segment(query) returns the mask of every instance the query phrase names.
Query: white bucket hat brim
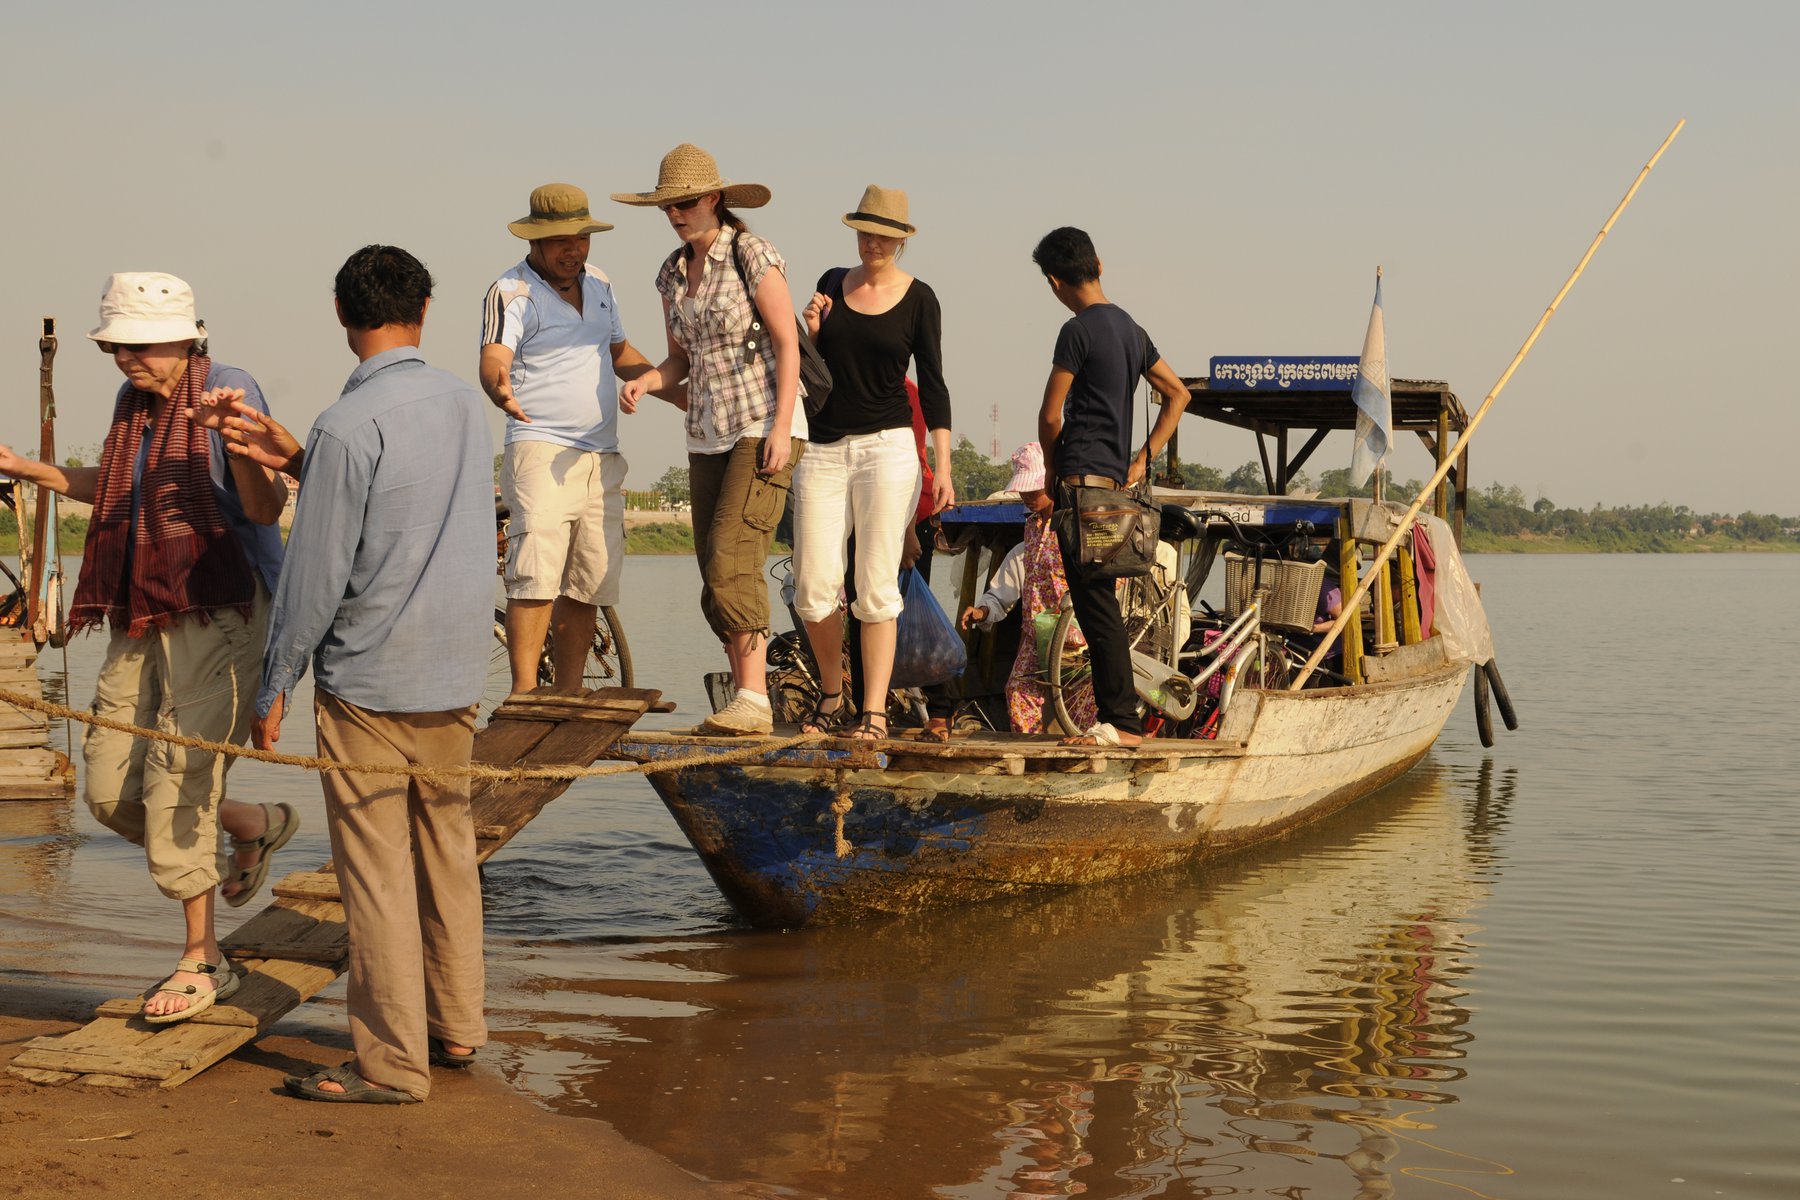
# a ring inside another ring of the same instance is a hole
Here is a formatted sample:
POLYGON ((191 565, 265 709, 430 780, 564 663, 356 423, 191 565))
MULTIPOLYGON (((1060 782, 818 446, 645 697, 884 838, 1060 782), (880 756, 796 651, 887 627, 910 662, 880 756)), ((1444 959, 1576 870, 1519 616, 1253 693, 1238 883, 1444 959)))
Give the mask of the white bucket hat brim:
POLYGON ((159 344, 201 339, 205 337, 196 320, 193 291, 186 282, 172 275, 158 272, 123 272, 110 276, 101 300, 99 325, 86 336, 97 342, 132 344, 159 344))

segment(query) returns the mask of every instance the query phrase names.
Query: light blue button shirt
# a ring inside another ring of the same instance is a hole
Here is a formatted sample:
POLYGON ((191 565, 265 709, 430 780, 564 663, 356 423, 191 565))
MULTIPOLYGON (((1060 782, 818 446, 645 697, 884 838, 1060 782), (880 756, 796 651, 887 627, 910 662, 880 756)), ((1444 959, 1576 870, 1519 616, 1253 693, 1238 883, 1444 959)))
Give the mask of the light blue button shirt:
POLYGON ((319 417, 308 437, 298 505, 274 602, 257 713, 266 716, 277 695, 288 692, 312 660, 316 686, 358 707, 381 712, 432 712, 459 709, 480 699, 489 658, 495 561, 492 450, 483 395, 453 375, 427 365, 416 348, 402 347, 365 359, 351 375, 339 399, 319 417))

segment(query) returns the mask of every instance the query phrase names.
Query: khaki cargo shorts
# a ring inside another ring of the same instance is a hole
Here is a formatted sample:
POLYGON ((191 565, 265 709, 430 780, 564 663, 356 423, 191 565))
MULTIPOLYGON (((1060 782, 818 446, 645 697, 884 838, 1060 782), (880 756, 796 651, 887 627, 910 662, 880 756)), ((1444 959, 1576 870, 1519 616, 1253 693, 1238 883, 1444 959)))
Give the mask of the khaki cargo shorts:
POLYGON ((502 497, 510 511, 504 578, 506 594, 512 600, 551 600, 564 595, 578 602, 603 606, 617 604, 625 545, 623 521, 627 462, 620 453, 589 451, 542 441, 517 441, 505 447, 500 484, 502 497))

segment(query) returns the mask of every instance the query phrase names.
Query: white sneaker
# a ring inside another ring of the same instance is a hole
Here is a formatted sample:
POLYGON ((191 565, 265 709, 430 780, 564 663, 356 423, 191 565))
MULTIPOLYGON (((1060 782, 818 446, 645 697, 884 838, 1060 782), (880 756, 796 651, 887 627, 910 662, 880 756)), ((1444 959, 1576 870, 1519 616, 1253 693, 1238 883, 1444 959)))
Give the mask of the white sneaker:
POLYGON ((702 733, 718 736, 742 736, 765 735, 772 733, 772 713, 767 699, 740 692, 723 708, 705 719, 699 727, 702 733), (755 702, 761 698, 761 705, 755 702))

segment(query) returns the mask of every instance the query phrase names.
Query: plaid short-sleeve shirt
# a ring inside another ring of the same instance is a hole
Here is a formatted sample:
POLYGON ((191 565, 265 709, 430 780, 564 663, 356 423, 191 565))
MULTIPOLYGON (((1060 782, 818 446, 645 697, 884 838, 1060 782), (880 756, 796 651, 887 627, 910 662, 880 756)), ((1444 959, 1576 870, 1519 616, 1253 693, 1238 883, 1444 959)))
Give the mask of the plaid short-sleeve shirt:
MULTIPOLYGON (((656 279, 656 288, 667 304, 670 333, 689 358, 689 404, 685 426, 690 439, 707 437, 703 420, 709 416, 713 431, 726 438, 750 434, 774 414, 776 403, 776 374, 774 348, 769 338, 761 338, 754 356, 745 356, 742 343, 754 312, 753 294, 770 268, 785 273, 784 260, 766 239, 722 228, 707 254, 706 271, 694 299, 692 319, 685 313, 681 300, 686 290, 689 264, 684 246, 666 259, 656 279), (743 282, 732 259, 734 242, 742 241, 743 282)), ((801 408, 797 397, 795 423, 798 427, 801 408)))

